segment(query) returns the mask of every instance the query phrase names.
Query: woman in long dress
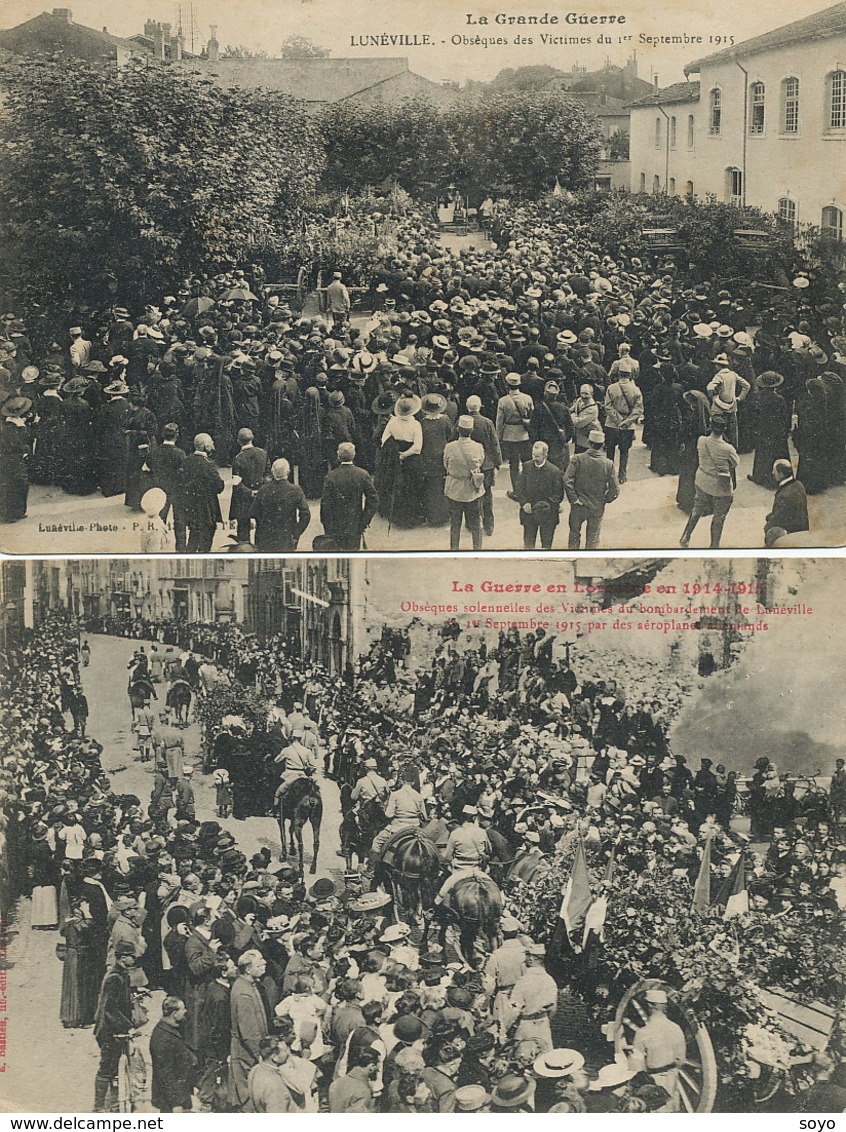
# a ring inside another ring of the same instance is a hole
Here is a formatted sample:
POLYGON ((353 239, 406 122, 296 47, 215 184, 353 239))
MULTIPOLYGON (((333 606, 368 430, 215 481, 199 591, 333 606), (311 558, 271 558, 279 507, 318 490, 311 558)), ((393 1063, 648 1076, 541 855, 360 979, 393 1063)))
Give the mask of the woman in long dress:
POLYGON ((652 452, 649 470, 661 476, 678 472, 681 387, 676 381, 675 370, 667 357, 661 357, 660 374, 660 382, 653 391, 651 399, 652 433, 652 452))
POLYGON ((758 379, 759 392, 756 399, 755 446, 753 469, 748 479, 772 490, 777 486, 772 473, 773 463, 778 459, 789 459, 788 440, 790 425, 790 416, 785 400, 777 391, 785 379, 774 371, 765 371, 758 379))
POLYGON ((685 392, 682 397, 681 421, 679 435, 679 478, 676 496, 677 506, 689 515, 693 506, 695 490, 695 477, 698 466, 698 438, 708 434, 710 411, 707 396, 697 388, 685 392))
POLYGON ((404 394, 397 399, 393 413, 388 419, 382 434, 381 445, 377 460, 376 483, 380 499, 380 514, 395 526, 408 528, 419 526, 424 520, 422 504, 422 480, 420 462, 423 440, 422 426, 416 417, 422 406, 421 398, 413 394, 404 394))
POLYGON ((100 461, 99 480, 102 494, 106 497, 124 494, 126 487, 127 439, 127 419, 132 409, 126 397, 130 388, 119 379, 106 386, 104 393, 110 398, 100 411, 97 427, 100 443, 100 461))
POLYGON ((30 835, 29 858, 29 866, 32 890, 31 928, 39 930, 54 930, 58 928, 58 907, 57 884, 59 877, 59 869, 54 852, 48 842, 48 826, 42 822, 37 822, 33 827, 30 835))
POLYGON ((449 510, 444 492, 445 472, 443 457, 444 450, 452 435, 452 426, 445 412, 447 405, 446 399, 441 393, 430 393, 422 400, 423 416, 420 422, 422 433, 422 447, 420 457, 422 488, 422 505, 426 523, 433 527, 443 526, 449 522, 449 510))
POLYGON ((26 517, 27 512, 29 484, 28 463, 31 451, 30 433, 24 418, 33 405, 29 398, 14 397, 7 400, 0 411, 4 419, 0 425, 0 522, 14 522, 26 517))
POLYGON ((797 403, 797 426, 795 434, 795 443, 800 455, 796 477, 805 487, 807 494, 816 494, 825 490, 829 483, 829 472, 826 449, 827 431, 827 397, 825 385, 820 378, 814 377, 805 382, 805 394, 797 403))
POLYGON ((60 1014, 60 1020, 65 1028, 78 1028, 93 1025, 99 991, 96 964, 92 961, 93 943, 93 922, 86 902, 78 897, 71 897, 71 911, 60 930, 68 945, 63 969, 60 1014))
POLYGON ((97 488, 97 442, 95 427, 96 412, 84 395, 90 384, 84 377, 74 377, 63 387, 64 399, 62 406, 64 437, 63 448, 57 463, 56 484, 69 494, 89 495, 97 488))

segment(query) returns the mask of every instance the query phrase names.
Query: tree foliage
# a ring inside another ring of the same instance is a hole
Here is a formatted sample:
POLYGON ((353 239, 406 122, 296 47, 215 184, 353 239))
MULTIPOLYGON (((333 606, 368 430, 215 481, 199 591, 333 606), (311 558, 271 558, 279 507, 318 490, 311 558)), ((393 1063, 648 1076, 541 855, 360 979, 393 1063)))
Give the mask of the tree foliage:
POLYGON ((0 232, 12 293, 22 298, 93 298, 103 278, 116 278, 120 295, 129 302, 157 292, 189 271, 235 261, 284 239, 294 226, 298 209, 319 178, 322 162, 320 138, 300 103, 283 95, 220 88, 176 69, 132 63, 118 69, 43 58, 5 66, 0 73, 6 97, 0 129, 0 232))
POLYGON ((553 188, 556 177, 563 186, 576 191, 592 183, 601 144, 597 122, 576 102, 560 91, 538 91, 509 88, 497 91, 486 90, 441 109, 422 99, 410 99, 393 106, 368 107, 347 102, 328 107, 321 118, 328 160, 325 181, 327 187, 357 190, 394 180, 413 195, 431 198, 453 184, 476 202, 493 191, 534 200, 553 188))
POLYGON ((302 35, 293 34, 287 37, 281 46, 281 58, 286 59, 321 58, 330 57, 330 49, 317 44, 302 35))

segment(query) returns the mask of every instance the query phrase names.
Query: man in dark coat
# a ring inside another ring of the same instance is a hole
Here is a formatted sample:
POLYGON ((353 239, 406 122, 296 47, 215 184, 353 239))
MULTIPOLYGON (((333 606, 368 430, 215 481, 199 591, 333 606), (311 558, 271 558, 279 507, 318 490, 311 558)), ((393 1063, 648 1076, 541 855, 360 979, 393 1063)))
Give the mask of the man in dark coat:
POLYGON ((179 494, 188 530, 187 552, 201 554, 210 552, 216 527, 222 520, 219 498, 224 488, 224 482, 217 468, 209 458, 215 447, 211 436, 201 432, 194 438, 194 453, 186 458, 182 467, 182 480, 179 494))
POLYGON ((256 950, 250 950, 243 953, 238 960, 238 976, 233 984, 230 1000, 231 1034, 230 1041, 230 1102, 234 1109, 241 1109, 249 1098, 249 1091, 247 1081, 249 1071, 260 1059, 260 1042, 268 1035, 270 1023, 269 1013, 261 993, 258 982, 265 973, 266 963, 262 955, 256 950))
POLYGON ((231 986, 238 971, 231 957, 219 955, 216 979, 209 985, 200 1018, 200 1034, 201 1042, 200 1053, 203 1069, 198 1088, 199 1100, 204 1111, 210 1111, 215 1100, 218 1082, 225 1079, 231 1039, 231 986))
POLYGON ((187 530, 180 490, 183 466, 187 456, 183 449, 177 445, 179 430, 177 423, 170 422, 165 424, 162 433, 162 441, 150 454, 149 463, 152 474, 151 486, 159 488, 165 492, 166 502, 160 514, 162 521, 166 523, 172 507, 176 553, 184 553, 187 545, 187 530))
POLYGON ((772 473, 778 485, 775 493, 772 511, 767 516, 765 522, 765 545, 770 546, 784 534, 806 531, 810 529, 806 491, 804 485, 795 479, 791 461, 780 459, 773 464, 772 473))
POLYGON ((126 1036, 133 1030, 131 988, 129 971, 135 964, 135 946, 129 941, 120 940, 115 944, 114 965, 107 973, 100 989, 95 1020, 94 1035, 100 1050, 100 1058, 95 1083, 94 1112, 117 1111, 117 1095, 116 1080, 120 1057, 124 1050, 126 1036))
POLYGON ((234 458, 232 467, 233 485, 228 519, 236 521, 236 536, 239 543, 249 542, 251 538, 251 509, 258 490, 264 482, 268 464, 268 456, 266 450, 254 445, 254 433, 248 428, 241 428, 238 433, 237 439, 241 449, 234 458))
POLYGON ((150 1035, 150 1054, 152 1065, 152 1079, 151 1098, 153 1106, 161 1112, 191 1111, 191 1100, 196 1076, 197 1060, 183 1038, 180 1027, 187 1014, 185 1004, 179 998, 167 996, 162 1003, 162 1016, 150 1035))
POLYGON ((99 481, 102 494, 107 497, 125 493, 126 483, 127 419, 131 412, 131 407, 125 395, 129 392, 129 388, 123 380, 118 379, 105 387, 104 393, 110 398, 101 410, 96 428, 100 441, 100 464, 99 481))
POLYGON ((333 539, 340 551, 356 551, 360 549, 362 536, 378 509, 379 498, 372 476, 364 469, 354 466, 356 451, 354 444, 345 442, 338 446, 337 455, 340 466, 329 473, 325 479, 321 501, 320 517, 326 534, 333 539))
POLYGON ((540 532, 542 549, 551 549, 560 514, 560 506, 565 494, 563 474, 559 468, 548 460, 548 445, 542 441, 536 441, 532 448, 532 460, 523 466, 513 497, 521 505, 520 518, 524 535, 524 549, 533 550, 536 546, 538 532, 540 532))
POLYGON ((275 553, 295 551, 300 537, 308 527, 311 515, 306 498, 301 487, 291 484, 288 480, 290 466, 287 460, 277 459, 271 468, 272 481, 259 488, 251 510, 251 516, 256 520, 255 545, 259 551, 275 553))

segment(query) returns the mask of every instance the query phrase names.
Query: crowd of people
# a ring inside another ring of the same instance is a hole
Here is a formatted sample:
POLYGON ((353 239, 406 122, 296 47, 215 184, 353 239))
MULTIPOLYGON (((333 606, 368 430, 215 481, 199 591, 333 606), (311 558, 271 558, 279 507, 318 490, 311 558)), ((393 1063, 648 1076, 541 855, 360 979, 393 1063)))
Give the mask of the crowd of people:
MULTIPOLYGON (((840 759, 824 806, 812 812, 790 793, 768 758, 758 758, 750 785, 753 842, 736 829, 737 778, 704 757, 696 774, 668 747, 667 729, 693 688, 686 674, 634 657, 618 668, 571 657, 541 632, 464 642, 446 625, 421 664, 401 631, 375 640, 353 683, 286 652, 282 640, 260 641, 231 625, 188 626, 191 645, 228 668, 227 679, 266 698, 268 715, 261 725, 230 717, 221 722, 230 761, 257 736, 282 783, 324 772, 348 788, 341 798, 352 811, 376 800, 384 815, 385 835, 421 825, 441 849, 444 875, 496 874, 505 899, 498 937, 469 956, 454 933, 425 932, 377 879, 368 853, 340 879, 308 883, 295 862, 275 863, 268 848, 248 858, 226 820, 232 794, 218 790, 218 814, 197 812, 183 733, 167 712, 150 722, 151 799, 117 792, 102 767, 103 746, 71 724, 67 692, 77 688, 91 648, 74 623, 55 612, 7 656, 3 679, 3 904, 28 894, 32 929, 58 929, 66 946, 59 1019, 67 1028, 91 1027, 100 1052, 92 1108, 115 1109, 118 1063, 146 1019, 152 990, 165 992, 150 1040, 153 1106, 160 1111, 501 1112, 676 1111, 681 1105, 677 1071, 686 1058, 686 1034, 673 1018, 673 986, 652 986, 644 1019, 626 1056, 615 1056, 603 1030, 625 985, 614 985, 599 999, 578 938, 562 935, 556 914, 544 921, 508 870, 519 860, 569 861, 580 846, 593 870, 616 869, 612 892, 633 892, 658 874, 693 892, 708 847, 715 892, 744 858, 751 906, 740 923, 751 930, 775 917, 812 917, 815 932, 840 933, 846 898, 846 850, 840 843, 846 798, 846 772, 840 759)), ((807 1111, 841 1111, 846 1104, 838 1056, 820 1055, 807 1111)), ((139 645, 129 667, 149 670, 151 646, 139 645)))
POLYGON ((450 526, 450 546, 458 550, 464 525, 476 550, 495 529, 493 489, 497 474, 509 476, 508 502, 518 507, 525 547, 551 546, 566 502, 570 548, 599 546, 603 510, 620 495, 635 501, 638 483, 627 483, 629 453, 638 440, 650 449, 650 473, 678 478, 676 502, 694 524, 679 534, 686 546, 699 516, 712 513, 711 543, 716 546, 737 484, 738 456, 755 451, 750 481, 778 492, 767 526, 767 542, 808 528, 806 498, 846 479, 846 341, 835 280, 766 291, 749 281, 703 280, 668 259, 621 250, 614 258, 593 240, 590 222, 542 204, 498 207, 500 244, 450 250, 424 212, 411 212, 395 225, 396 247, 371 272, 372 317, 350 319, 350 296, 338 272, 329 287, 327 317, 300 317, 254 267, 184 280, 181 288, 138 311, 120 307, 80 313, 77 325, 57 330, 9 314, 0 329, 0 471, 0 520, 12 522, 26 517, 28 484, 54 484, 73 495, 120 496, 136 512, 150 489, 146 550, 207 551, 222 520, 223 468, 231 468, 230 526, 236 541, 269 551, 295 551, 320 499, 321 549, 357 550, 375 514, 392 527, 419 528, 421 548, 442 545, 429 529, 450 526))

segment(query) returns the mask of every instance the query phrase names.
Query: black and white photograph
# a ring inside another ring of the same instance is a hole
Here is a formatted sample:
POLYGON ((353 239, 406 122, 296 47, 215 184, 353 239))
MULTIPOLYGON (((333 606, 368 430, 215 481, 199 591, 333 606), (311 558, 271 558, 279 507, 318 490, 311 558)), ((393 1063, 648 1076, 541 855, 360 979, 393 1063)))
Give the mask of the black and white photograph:
POLYGON ((0 543, 7 554, 430 551, 834 547, 846 543, 846 256, 846 4, 663 6, 628 0, 616 11, 436 3, 224 0, 87 0, 41 12, 39 0, 5 0, 0 15, 0 470, 0 543))
POLYGON ((760 558, 457 559, 454 577, 396 557, 8 560, 2 567, 2 907, 3 911, 2 1094, 5 1111, 101 1113, 841 1113, 846 1105, 843 1016, 846 890, 842 561, 760 558))

